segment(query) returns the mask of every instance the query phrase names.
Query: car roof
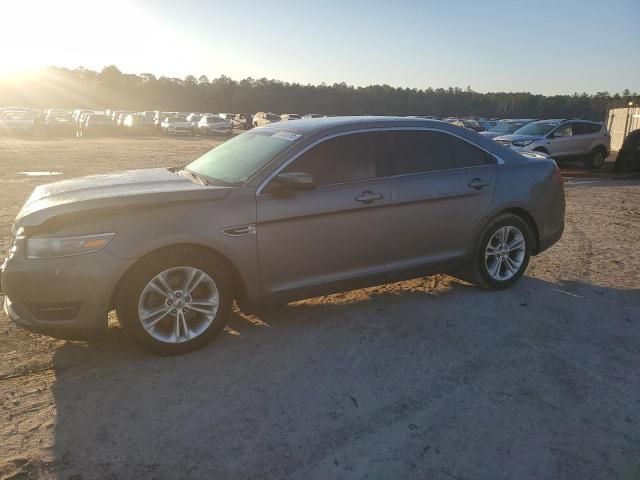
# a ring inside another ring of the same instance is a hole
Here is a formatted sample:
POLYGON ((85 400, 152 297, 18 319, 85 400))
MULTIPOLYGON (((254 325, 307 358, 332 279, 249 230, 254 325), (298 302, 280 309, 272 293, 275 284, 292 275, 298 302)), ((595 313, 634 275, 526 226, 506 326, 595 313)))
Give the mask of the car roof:
POLYGON ((338 133, 368 129, 385 128, 425 128, 449 132, 507 160, 516 162, 524 160, 517 152, 471 130, 438 120, 387 116, 349 116, 347 117, 331 117, 300 119, 293 122, 276 122, 260 127, 256 127, 251 131, 266 131, 273 132, 284 131, 298 134, 305 137, 311 142, 315 138, 338 133))
POLYGON ((347 129, 384 127, 403 126, 441 127, 448 124, 440 121, 414 118, 387 116, 339 116, 335 117, 304 118, 294 123, 282 123, 276 122, 259 128, 275 130, 287 129, 302 134, 307 134, 335 129, 339 130, 342 128, 347 129))

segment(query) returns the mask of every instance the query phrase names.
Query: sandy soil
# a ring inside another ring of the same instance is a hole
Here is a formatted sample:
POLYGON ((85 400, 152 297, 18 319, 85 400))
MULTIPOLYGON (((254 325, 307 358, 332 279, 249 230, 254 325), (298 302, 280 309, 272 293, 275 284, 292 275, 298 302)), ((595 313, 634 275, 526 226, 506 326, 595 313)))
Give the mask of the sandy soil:
MULTIPOLYGON (((639 479, 640 471, 640 181, 575 180, 567 182, 567 228, 561 243, 532 260, 527 276, 508 292, 488 293, 442 275, 300 302, 258 318, 235 313, 227 331, 203 351, 176 358, 157 358, 136 350, 115 325, 104 339, 93 343, 56 341, 20 330, 0 315, 0 478, 143 479, 201 478, 214 479, 534 479, 639 479)), ((66 177, 117 169, 183 164, 209 148, 215 141, 198 139, 79 140, 39 141, 0 139, 0 249, 5 250, 12 219, 34 186, 54 178, 17 175, 25 171, 59 171, 66 177)))

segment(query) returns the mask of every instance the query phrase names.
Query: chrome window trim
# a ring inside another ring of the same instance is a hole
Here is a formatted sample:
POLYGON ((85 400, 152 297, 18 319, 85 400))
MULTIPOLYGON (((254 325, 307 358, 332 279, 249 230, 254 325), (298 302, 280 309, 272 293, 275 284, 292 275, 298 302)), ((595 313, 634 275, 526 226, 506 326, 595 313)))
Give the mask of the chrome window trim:
MULTIPOLYGON (((388 131, 432 131, 447 134, 457 138, 483 151, 496 159, 495 166, 504 165, 505 161, 500 157, 494 153, 454 133, 441 129, 429 127, 379 127, 345 131, 330 134, 318 139, 295 154, 286 160, 269 175, 258 187, 256 191, 256 196, 263 196, 262 191, 270 181, 290 164, 302 155, 312 148, 325 141, 342 136, 359 133, 381 132, 388 131)), ((421 175, 438 172, 442 172, 484 167, 491 166, 492 164, 463 167, 456 167, 448 169, 438 170, 432 170, 425 172, 419 172, 364 179, 347 182, 324 185, 317 188, 330 187, 368 181, 380 180, 404 177, 406 176, 421 175)), ((265 196, 271 194, 263 194, 265 196)))

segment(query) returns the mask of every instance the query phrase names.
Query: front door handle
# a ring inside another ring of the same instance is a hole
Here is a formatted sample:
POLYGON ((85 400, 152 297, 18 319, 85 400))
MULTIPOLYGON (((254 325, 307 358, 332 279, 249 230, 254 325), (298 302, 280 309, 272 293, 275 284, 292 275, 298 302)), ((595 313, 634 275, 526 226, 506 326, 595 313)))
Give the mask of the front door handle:
POLYGON ((382 200, 385 196, 381 193, 375 193, 367 190, 361 193, 360 196, 356 197, 355 200, 364 204, 370 204, 378 200, 382 200))
POLYGON ((474 190, 479 190, 490 185, 490 183, 482 180, 481 178, 475 178, 467 185, 471 188, 476 189, 474 190))

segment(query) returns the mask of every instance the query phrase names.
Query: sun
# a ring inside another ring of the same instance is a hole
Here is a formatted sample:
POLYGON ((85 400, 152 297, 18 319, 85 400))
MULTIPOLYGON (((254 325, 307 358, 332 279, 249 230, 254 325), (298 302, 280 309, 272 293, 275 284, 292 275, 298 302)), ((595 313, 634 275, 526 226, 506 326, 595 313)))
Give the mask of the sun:
POLYGON ((117 0, 102 2, 83 0, 32 0, 28 2, 9 0, 0 0, 0 45, 4 46, 0 60, 0 75, 5 77, 50 66, 86 66, 101 55, 106 57, 127 51, 127 46, 119 39, 122 35, 107 34, 117 28, 117 32, 125 32, 135 27, 145 16, 133 1, 117 0))

